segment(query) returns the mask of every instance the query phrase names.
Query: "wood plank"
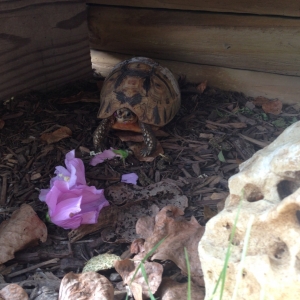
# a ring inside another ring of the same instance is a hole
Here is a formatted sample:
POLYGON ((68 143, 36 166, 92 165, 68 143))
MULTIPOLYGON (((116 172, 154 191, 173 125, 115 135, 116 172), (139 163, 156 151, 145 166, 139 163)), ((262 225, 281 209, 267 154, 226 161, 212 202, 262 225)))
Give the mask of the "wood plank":
POLYGON ((52 4, 63 3, 73 5, 77 3, 84 3, 87 1, 83 0, 21 0, 23 1, 17 0, 0 0, 0 11, 1 13, 14 10, 19 10, 22 8, 29 8, 31 9, 35 6, 42 6, 46 4, 52 4))
POLYGON ((300 76, 300 19, 277 17, 242 15, 220 14, 166 10, 142 9, 124 7, 94 6, 88 8, 88 21, 91 34, 91 48, 105 51, 120 52, 126 54, 150 56, 155 58, 224 67, 300 76))
POLYGON ((65 83, 75 80, 85 78, 91 75, 91 66, 85 4, 83 1, 39 1, 35 0, 1 2, 0 23, 0 100, 16 95, 18 93, 28 91, 32 89, 47 89, 57 87, 65 83))
POLYGON ((211 11, 212 12, 224 12, 241 13, 265 15, 278 15, 300 17, 300 2, 297 0, 256 0, 227 0, 223 1, 217 0, 209 0, 211 1, 203 0, 129 0, 87 0, 87 4, 99 4, 104 5, 125 6, 151 8, 176 9, 181 10, 211 11))
MULTIPOLYGON (((168 67, 176 76, 185 75, 188 81, 198 83, 208 79, 208 86, 216 87, 225 90, 230 90, 244 93, 248 96, 252 97, 263 96, 272 99, 278 99, 287 104, 300 103, 299 93, 300 87, 300 77, 292 76, 288 76, 252 71, 238 70, 234 69, 195 64, 186 63, 167 60, 156 60, 164 66, 168 67)), ((94 50, 91 51, 92 65, 93 69, 100 75, 106 77, 114 65, 123 60, 130 58, 133 56, 116 53, 111 53, 94 50)))

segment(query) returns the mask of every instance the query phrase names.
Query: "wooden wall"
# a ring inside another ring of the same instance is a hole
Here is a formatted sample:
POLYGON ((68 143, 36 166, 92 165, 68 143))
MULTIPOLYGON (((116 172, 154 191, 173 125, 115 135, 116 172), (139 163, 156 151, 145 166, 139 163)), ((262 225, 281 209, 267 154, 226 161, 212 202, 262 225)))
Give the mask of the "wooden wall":
POLYGON ((271 98, 278 98, 287 103, 300 102, 300 2, 296 0, 289 0, 285 2, 277 0, 229 0, 225 1, 213 0, 209 1, 201 0, 134 0, 130 1, 120 0, 88 0, 88 20, 91 48, 99 51, 92 51, 92 63, 94 68, 104 76, 116 61, 136 55, 152 57, 167 66, 176 74, 186 74, 189 80, 198 82, 207 79, 210 85, 229 90, 242 91, 251 96, 257 96, 261 95, 271 98))
POLYGON ((0 100, 4 100, 21 92, 37 89, 53 88, 73 80, 84 78, 91 74, 91 65, 87 24, 86 4, 84 0, 8 0, 10 1, 0 0, 0 100))

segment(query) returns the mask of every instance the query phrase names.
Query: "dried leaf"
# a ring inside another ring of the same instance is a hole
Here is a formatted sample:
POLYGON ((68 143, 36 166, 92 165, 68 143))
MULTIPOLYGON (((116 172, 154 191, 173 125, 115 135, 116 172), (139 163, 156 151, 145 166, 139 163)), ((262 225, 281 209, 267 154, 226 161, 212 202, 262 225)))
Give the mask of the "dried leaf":
POLYGON ((267 102, 269 103, 265 103, 262 105, 262 109, 267 113, 270 113, 274 115, 279 115, 281 113, 282 107, 282 102, 279 100, 276 100, 272 101, 267 102))
POLYGON ((154 262, 145 262, 144 267, 146 272, 146 276, 148 283, 145 280, 140 268, 136 274, 136 270, 140 263, 139 261, 134 261, 127 259, 126 260, 118 261, 115 264, 116 271, 120 274, 123 279, 124 283, 129 286, 136 300, 137 299, 141 299, 140 290, 144 296, 149 297, 149 288, 153 295, 157 290, 161 282, 163 270, 163 266, 158 263, 154 262), (132 278, 135 274, 134 279, 132 278))
POLYGON ((47 238, 47 230, 46 226, 38 217, 30 205, 23 204, 20 208, 13 213, 10 219, 1 223, 0 228, 0 264, 14 258, 14 253, 31 245, 36 245, 40 239, 40 241, 45 242, 47 238))
POLYGON ((9 284, 1 290, 0 291, 0 299, 7 300, 25 300, 29 299, 29 298, 25 290, 20 286, 16 284, 9 284))
POLYGON ((64 138, 66 138, 72 136, 72 132, 68 127, 64 126, 51 133, 45 133, 41 135, 42 142, 43 141, 47 143, 47 144, 51 144, 59 141, 64 138))
POLYGON ((211 200, 221 200, 226 199, 229 194, 228 192, 222 192, 218 193, 214 193, 210 196, 211 200))
POLYGON ((135 254, 142 252, 144 252, 144 244, 145 240, 141 238, 134 240, 130 246, 130 253, 135 254))
MULTIPOLYGON (((160 286, 156 294, 159 299, 164 300, 184 299, 188 299, 187 296, 187 283, 180 283, 175 281, 170 278, 163 278, 160 286)), ((203 300, 205 296, 205 290, 192 282, 191 285, 191 300, 203 300)))
POLYGON ((265 103, 269 102, 270 100, 264 97, 260 96, 256 98, 251 102, 256 106, 261 106, 265 103))
POLYGON ((210 219, 216 215, 217 215, 217 212, 213 211, 209 206, 205 205, 204 204, 204 209, 203 211, 204 215, 204 219, 207 220, 209 220, 210 219))
POLYGON ((40 173, 35 173, 31 175, 30 180, 32 180, 33 181, 38 179, 42 177, 40 173))
POLYGON ((114 300, 114 289, 112 285, 108 279, 104 276, 94 272, 89 272, 80 274, 76 274, 71 272, 66 274, 62 280, 59 292, 59 300, 93 300, 97 299, 106 300, 114 300))
POLYGON ((197 86, 197 90, 201 93, 203 93, 207 86, 207 80, 206 80, 202 82, 197 86))
POLYGON ((206 133, 200 133, 199 136, 199 138, 210 139, 211 139, 215 136, 213 134, 209 133, 210 134, 206 133))
POLYGON ((184 212, 176 207, 170 205, 163 208, 155 217, 155 226, 152 235, 146 239, 144 246, 145 246, 145 254, 149 252, 158 242, 165 238, 165 241, 160 246, 154 254, 151 259, 167 260, 171 260, 185 273, 187 273, 186 262, 184 252, 184 247, 186 247, 188 252, 190 262, 192 279, 200 285, 203 285, 203 277, 200 260, 198 254, 198 244, 204 232, 205 228, 198 223, 193 216, 189 222, 183 218, 184 212))
POLYGON ((141 216, 143 217, 139 218, 136 224, 136 230, 137 234, 144 237, 145 239, 151 236, 153 232, 155 224, 155 218, 150 216, 141 216))
POLYGON ((238 128, 236 129, 242 128, 246 128, 247 126, 247 124, 242 122, 228 123, 221 123, 215 122, 208 120, 206 120, 206 123, 213 125, 215 125, 219 127, 228 128, 238 128))
POLYGON ((280 100, 276 99, 277 100, 272 100, 262 97, 257 97, 257 98, 253 100, 253 103, 258 106, 262 106, 262 108, 266 113, 270 113, 276 115, 280 114, 282 109, 282 103, 280 100))
POLYGON ((100 229, 103 229, 110 226, 114 226, 114 232, 117 236, 115 242, 131 242, 138 237, 135 228, 138 218, 152 214, 151 206, 155 200, 160 209, 167 205, 171 204, 184 209, 188 206, 188 200, 179 187, 173 182, 167 180, 163 180, 159 182, 145 187, 120 183, 111 186, 107 188, 105 194, 112 204, 124 205, 121 207, 113 206, 103 208, 99 216, 97 224, 85 225, 81 225, 77 230, 72 230, 69 234, 72 243, 86 235, 100 229))

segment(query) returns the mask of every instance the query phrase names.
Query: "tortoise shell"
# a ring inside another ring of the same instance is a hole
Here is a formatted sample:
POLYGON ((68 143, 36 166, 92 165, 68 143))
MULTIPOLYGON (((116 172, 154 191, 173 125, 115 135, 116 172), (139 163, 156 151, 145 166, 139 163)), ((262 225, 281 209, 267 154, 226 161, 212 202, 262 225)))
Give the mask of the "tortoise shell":
POLYGON ((171 121, 178 111, 181 103, 180 92, 177 81, 169 70, 151 59, 143 57, 137 57, 119 63, 113 69, 104 81, 100 96, 100 108, 98 114, 98 118, 105 119, 110 117, 117 110, 121 108, 127 108, 136 114, 139 120, 144 123, 149 124, 155 127, 161 127, 171 121))

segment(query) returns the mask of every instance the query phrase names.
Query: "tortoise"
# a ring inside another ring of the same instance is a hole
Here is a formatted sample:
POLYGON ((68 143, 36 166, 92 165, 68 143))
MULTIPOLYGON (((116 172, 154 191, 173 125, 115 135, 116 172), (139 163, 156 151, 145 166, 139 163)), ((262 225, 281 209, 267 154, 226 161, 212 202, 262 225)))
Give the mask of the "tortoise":
POLYGON ((117 64, 112 70, 104 81, 100 96, 100 107, 97 117, 103 119, 93 134, 93 142, 96 150, 104 150, 103 142, 108 133, 111 128, 123 130, 127 130, 142 133, 146 147, 141 150, 141 155, 145 157, 149 155, 156 149, 157 141, 153 130, 156 130, 171 121, 179 110, 181 102, 180 92, 177 81, 169 70, 151 59, 144 57, 135 57, 117 64))

